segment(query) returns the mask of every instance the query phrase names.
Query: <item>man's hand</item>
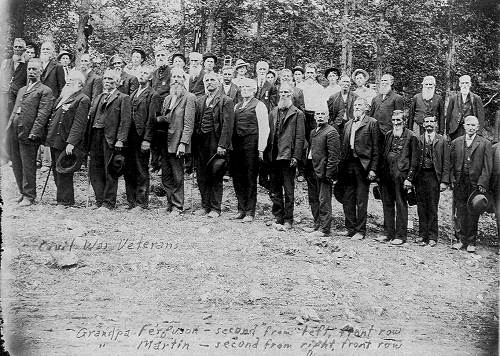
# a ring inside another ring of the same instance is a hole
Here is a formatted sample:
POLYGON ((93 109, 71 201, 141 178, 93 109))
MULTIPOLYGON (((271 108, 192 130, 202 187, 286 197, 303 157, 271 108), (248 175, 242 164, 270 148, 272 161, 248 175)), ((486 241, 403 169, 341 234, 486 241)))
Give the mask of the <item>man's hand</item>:
POLYGON ((404 189, 408 190, 408 189, 412 188, 413 185, 412 184, 409 180, 406 179, 403 184, 404 188, 404 189))
POLYGON ((259 151, 259 160, 263 161, 264 157, 263 156, 263 151, 259 151))
POLYGON ((186 148, 186 145, 184 143, 180 143, 177 150, 176 154, 179 158, 183 156, 184 156, 186 148))
POLYGON ((442 192, 446 190, 448 186, 446 183, 440 183, 440 192, 442 192))
POLYGON ((220 146, 218 146, 217 149, 217 154, 220 156, 224 156, 226 153, 226 149, 220 146))
POLYGON ((368 180, 370 181, 374 181, 376 178, 376 173, 374 171, 370 170, 368 174, 368 180))
POLYGON ((484 187, 480 185, 478 185, 478 189, 481 194, 483 194, 487 192, 487 189, 484 187))
POLYGON ((123 142, 119 140, 117 142, 116 140, 115 147, 115 148, 117 152, 121 152, 121 151, 123 148, 123 142))
POLYGON ((150 150, 150 142, 146 141, 142 141, 141 146, 141 151, 145 152, 150 150))
POLYGON ((73 145, 68 143, 65 149, 67 155, 72 155, 74 147, 73 145))
POLYGON ((297 165, 297 159, 295 158, 291 158, 290 163, 290 167, 296 167, 297 165))

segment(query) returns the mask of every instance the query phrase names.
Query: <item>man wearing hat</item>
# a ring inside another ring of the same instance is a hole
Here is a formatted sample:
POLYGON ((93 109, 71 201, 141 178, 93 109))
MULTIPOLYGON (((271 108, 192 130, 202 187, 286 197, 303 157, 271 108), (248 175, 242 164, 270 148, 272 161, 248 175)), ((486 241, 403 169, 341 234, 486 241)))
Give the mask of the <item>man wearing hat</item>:
POLYGON ((295 204, 294 195, 295 176, 297 164, 302 157, 302 152, 305 140, 304 113, 293 105, 292 96, 294 87, 289 83, 282 83, 279 90, 279 94, 280 98, 277 106, 270 112, 269 119, 270 132, 266 149, 264 153, 264 158, 269 164, 270 184, 269 195, 273 204, 272 208, 272 212, 275 218, 275 228, 288 230, 292 228, 294 204, 295 204))
POLYGON ((336 68, 329 68, 325 70, 324 75, 326 79, 327 79, 329 84, 328 85, 325 89, 325 93, 328 99, 329 98, 336 93, 340 92, 341 88, 341 87, 338 83, 338 81, 340 77, 340 71, 336 68))
POLYGON ((305 71, 303 67, 299 66, 297 66, 292 69, 294 84, 295 82, 295 86, 300 87, 301 84, 304 80, 305 71))
POLYGON ((213 54, 209 52, 208 52, 203 55, 203 61, 204 71, 205 73, 209 73, 214 72, 214 69, 217 62, 217 57, 213 54))
POLYGON ((152 140, 152 133, 156 119, 157 107, 160 103, 159 96, 150 86, 150 80, 153 69, 148 66, 141 66, 139 77, 139 88, 131 94, 131 123, 127 141, 127 146, 124 152, 125 158, 125 168, 124 175, 128 205, 128 209, 147 209, 149 201, 149 171, 150 143, 152 140))
POLYGON ((259 61, 256 66, 257 78, 256 77, 257 85, 257 91, 254 97, 265 104, 269 112, 277 105, 278 97, 276 88, 273 84, 268 81, 266 77, 269 70, 269 64, 264 61, 259 61))
POLYGON ((27 72, 28 84, 19 90, 14 107, 7 126, 7 132, 13 171, 20 194, 16 199, 20 206, 28 206, 34 203, 36 196, 36 155, 41 142, 44 138, 46 124, 50 115, 53 103, 52 91, 46 86, 41 83, 40 77, 42 70, 42 63, 39 59, 33 58, 27 63, 27 72))
POLYGON ((382 242, 389 241, 393 245, 401 245, 406 242, 407 236, 408 210, 407 191, 413 187, 414 176, 418 163, 418 139, 411 131, 404 127, 404 114, 402 110, 395 110, 392 114, 392 129, 385 134, 382 146, 382 155, 380 158, 379 170, 380 184, 384 216, 384 220, 386 235, 382 235, 376 238, 377 241, 382 242))
POLYGON ((477 134, 480 128, 480 124, 478 118, 474 116, 468 116, 464 118, 464 125, 465 135, 459 137, 452 141, 451 146, 451 160, 450 158, 451 169, 450 173, 453 192, 453 197, 456 217, 455 224, 456 236, 461 240, 452 246, 453 249, 457 249, 466 248, 468 252, 475 252, 479 217, 482 211, 472 203, 480 203, 487 198, 483 195, 488 191, 492 165, 492 150, 491 143, 485 138, 477 134), (476 197, 476 195, 482 195, 482 197, 476 197))
POLYGON ((86 80, 83 88, 82 87, 82 92, 89 97, 92 102, 96 97, 102 93, 102 79, 92 68, 92 62, 89 54, 85 53, 80 58, 80 67, 79 65, 80 70, 85 76, 86 80))
POLYGON ((238 87, 242 87, 241 86, 247 77, 247 75, 249 64, 242 59, 238 59, 235 64, 236 77, 233 79, 233 83, 237 85, 238 87))
POLYGON ((204 72, 202 65, 203 57, 200 53, 196 52, 191 52, 189 56, 190 61, 189 76, 189 89, 188 87, 189 92, 195 94, 196 98, 202 95, 206 92, 205 91, 203 80, 204 72))
POLYGON ((436 245, 438 234, 438 209, 440 192, 446 190, 449 184, 450 154, 449 149, 449 145, 445 138, 436 132, 437 125, 436 118, 432 116, 428 116, 422 120, 422 124, 426 132, 418 137, 419 143, 419 154, 418 165, 415 174, 415 184, 417 199, 417 210, 419 218, 419 235, 417 242, 424 246, 427 244, 432 247, 436 245))
POLYGON ((128 136, 131 123, 131 102, 129 96, 119 91, 117 87, 121 79, 119 71, 111 69, 107 69, 103 76, 103 86, 104 92, 93 100, 89 114, 88 149, 90 153, 89 175, 92 186, 95 193, 96 203, 96 207, 101 211, 106 211, 115 208, 118 185, 118 177, 111 171, 110 163, 113 163, 113 157, 124 149, 128 136))
POLYGON ((193 139, 193 154, 195 161, 196 175, 201 197, 202 208, 194 213, 198 215, 207 215, 208 217, 215 218, 221 215, 221 205, 223 190, 223 173, 214 175, 212 164, 206 165, 210 162, 215 160, 214 156, 218 156, 222 159, 227 159, 227 154, 230 149, 234 123, 234 106, 233 101, 219 90, 220 83, 217 75, 214 71, 204 74, 204 81, 206 92, 205 94, 196 99, 196 108, 193 139))
MULTIPOLYGON (((66 79, 66 84, 61 93, 60 97, 55 101, 48 127, 48 132, 45 144, 50 148, 52 161, 56 162, 61 154, 72 156, 82 155, 81 152, 84 151, 83 142, 87 125, 87 120, 91 102, 88 96, 84 94, 82 89, 85 82, 85 76, 80 70, 73 70, 68 75, 66 79)), ((73 176, 74 170, 72 170, 67 173, 60 173, 53 164, 53 175, 57 190, 56 193, 56 200, 58 204, 69 206, 74 205, 75 201, 74 196, 73 176)), ((80 167, 74 167, 75 170, 80 167)))
POLYGON ((327 102, 329 110, 329 124, 335 127, 341 136, 343 131, 344 125, 347 121, 353 118, 354 103, 357 97, 354 93, 350 91, 351 79, 346 75, 342 75, 340 85, 341 90, 330 96, 327 102))
POLYGON ((366 115, 366 110, 367 104, 365 98, 356 98, 354 102, 353 116, 345 125, 342 140, 341 160, 339 172, 339 182, 345 187, 342 201, 345 218, 345 225, 347 229, 346 236, 355 240, 360 240, 364 238, 366 234, 367 212, 369 190, 370 182, 375 180, 379 162, 379 138, 378 125, 375 119, 366 115))
POLYGON ((134 47, 131 54, 131 63, 130 63, 125 66, 123 70, 129 74, 137 78, 140 74, 141 73, 140 68, 146 59, 147 58, 146 53, 142 49, 138 47, 134 47))
POLYGON ((403 101, 403 97, 396 93, 392 88, 394 81, 394 77, 389 74, 384 74, 381 79, 379 89, 379 93, 372 101, 369 116, 375 118, 378 122, 381 135, 383 135, 392 130, 392 115, 395 110, 403 110, 404 103, 403 101))
POLYGON ((184 156, 191 153, 191 137, 193 132, 195 113, 195 95, 187 91, 184 85, 186 77, 186 73, 180 67, 174 67, 171 71, 171 84, 170 93, 164 100, 161 111, 161 116, 156 117, 157 124, 166 126, 166 131, 169 139, 161 143, 161 159, 162 183, 165 189, 168 202, 167 212, 172 216, 178 216, 184 207, 184 156))
POLYGON ((426 76, 423 80, 421 93, 416 94, 412 99, 409 110, 407 127, 416 133, 422 135, 426 130, 422 123, 425 117, 435 117, 437 126, 436 131, 441 134, 443 133, 445 124, 444 119, 444 103, 441 97, 435 93, 436 81, 433 76, 426 76))
POLYGON ((66 79, 71 69, 69 66, 73 59, 72 55, 68 51, 62 50, 57 57, 57 60, 59 64, 63 66, 64 74, 65 72, 65 79, 66 79))
POLYGON ((366 84, 369 80, 369 76, 368 72, 362 69, 356 69, 353 73, 351 77, 353 81, 357 87, 354 92, 357 96, 365 99, 368 104, 366 109, 369 111, 373 99, 377 95, 376 91, 366 86, 366 84))
POLYGON ((123 70, 126 64, 122 55, 116 54, 110 59, 111 68, 115 70, 120 76, 120 80, 117 85, 116 89, 125 94, 130 96, 132 92, 133 92, 138 88, 139 84, 138 79, 134 76, 129 74, 123 70))
POLYGON ((234 68, 230 66, 224 66, 222 70, 222 78, 223 80, 220 86, 220 92, 230 97, 234 105, 241 100, 241 93, 239 87, 233 83, 234 72, 234 68))

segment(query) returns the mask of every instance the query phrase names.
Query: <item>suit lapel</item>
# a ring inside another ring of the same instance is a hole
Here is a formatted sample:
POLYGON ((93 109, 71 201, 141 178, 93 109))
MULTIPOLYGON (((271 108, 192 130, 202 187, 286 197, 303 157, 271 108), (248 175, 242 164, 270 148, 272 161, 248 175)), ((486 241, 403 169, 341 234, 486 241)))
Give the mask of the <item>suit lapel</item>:
POLYGON ((479 145, 479 139, 476 133, 476 136, 475 136, 471 146, 471 155, 479 145))
POLYGON ((119 92, 118 89, 115 89, 113 93, 111 95, 109 99, 108 99, 106 103, 106 107, 108 107, 117 97, 119 92))
POLYGON ((48 76, 49 74, 55 66, 55 64, 52 59, 51 59, 47 65, 47 66, 44 71, 43 76, 43 80, 45 80, 48 76))

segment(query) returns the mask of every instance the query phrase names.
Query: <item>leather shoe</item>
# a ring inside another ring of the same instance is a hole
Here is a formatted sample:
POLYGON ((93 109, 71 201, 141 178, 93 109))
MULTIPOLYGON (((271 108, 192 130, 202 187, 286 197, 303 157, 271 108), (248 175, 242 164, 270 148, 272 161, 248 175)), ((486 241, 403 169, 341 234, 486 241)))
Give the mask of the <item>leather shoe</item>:
POLYGON ((355 232, 343 231, 338 234, 340 236, 341 236, 345 237, 349 239, 355 235, 355 232))
POLYGON ((100 207, 95 210, 95 211, 100 213, 103 212, 109 212, 110 210, 110 209, 104 206, 100 206, 100 207))
POLYGON ((467 252, 471 253, 475 253, 476 251, 476 246, 472 245, 468 245, 466 251, 467 249, 467 252))
POLYGON ((251 222, 254 220, 254 217, 250 215, 245 216, 242 220, 242 223, 246 223, 251 222))
POLYGON ((404 244, 404 241, 400 239, 396 239, 398 238, 394 239, 391 242, 392 245, 396 245, 396 246, 404 244))
POLYGON ((221 214, 216 211, 213 210, 211 211, 207 214, 207 217, 212 218, 218 218, 220 215, 221 214))
POLYGON ((364 239, 365 236, 360 233, 355 233, 351 238, 351 240, 360 240, 364 239))
POLYGON ((244 218, 246 214, 243 212, 238 212, 238 213, 230 218, 231 220, 235 220, 242 219, 244 218))
POLYGON ((420 243, 424 241, 425 240, 421 237, 417 237, 419 238, 416 238, 415 242, 418 243, 420 243))
POLYGON ((18 195, 11 199, 10 201, 14 203, 19 203, 23 200, 24 196, 21 194, 19 195, 18 195))
POLYGON ((205 209, 199 209, 195 211, 194 210, 193 215, 198 216, 203 216, 208 214, 208 211, 205 209))
POLYGON ((429 246, 432 247, 436 246, 436 244, 437 244, 435 240, 430 240, 429 242, 429 246))
POLYGON ((288 222, 285 222, 283 226, 284 226, 285 230, 289 230, 292 229, 292 223, 287 221, 288 222))
POLYGON ((464 245, 462 244, 464 243, 459 242, 454 244, 453 244, 451 248, 457 250, 458 250, 462 249, 464 245))
POLYGON ((19 202, 18 206, 21 207, 25 207, 33 205, 34 203, 33 201, 25 197, 19 202))
POLYGON ((421 241, 417 244, 420 246, 427 246, 427 243, 425 241, 421 241))

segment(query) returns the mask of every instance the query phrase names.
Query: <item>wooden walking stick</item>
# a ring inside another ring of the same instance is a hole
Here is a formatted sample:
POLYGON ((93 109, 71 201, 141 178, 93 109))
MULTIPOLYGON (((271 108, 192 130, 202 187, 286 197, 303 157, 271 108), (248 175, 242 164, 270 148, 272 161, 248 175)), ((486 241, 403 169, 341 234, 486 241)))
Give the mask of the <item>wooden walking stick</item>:
POLYGON ((47 176, 42 191, 40 198, 40 202, 42 201, 44 193, 46 189, 46 188, 50 175, 51 172, 54 167, 55 162, 52 162, 51 166, 49 168, 47 176))
POLYGON ((86 208, 90 207, 89 206, 89 200, 90 182, 90 173, 89 175, 90 167, 90 154, 87 159, 87 179, 86 196, 86 208))

